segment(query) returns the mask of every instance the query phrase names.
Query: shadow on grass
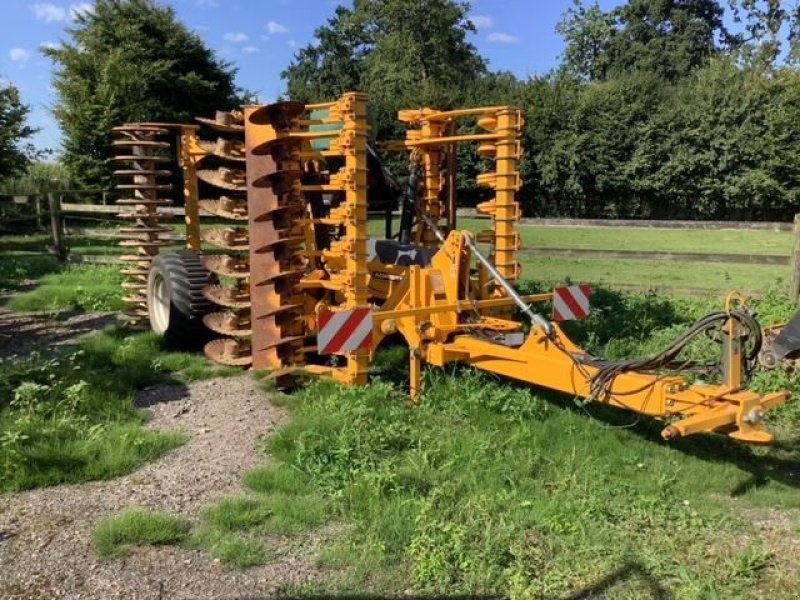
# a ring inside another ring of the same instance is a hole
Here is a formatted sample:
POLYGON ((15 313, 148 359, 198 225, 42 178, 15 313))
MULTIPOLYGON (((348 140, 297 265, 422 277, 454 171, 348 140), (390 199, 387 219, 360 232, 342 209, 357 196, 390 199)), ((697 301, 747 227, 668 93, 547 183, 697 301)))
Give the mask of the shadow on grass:
MULTIPOLYGON (((676 596, 668 589, 642 565, 636 562, 627 562, 623 565, 594 582, 566 596, 554 596, 553 600, 588 600, 592 598, 609 597, 615 587, 628 583, 638 582, 641 587, 637 589, 638 598, 653 600, 671 600, 676 596)), ((508 595, 492 594, 415 594, 390 595, 363 593, 315 593, 309 594, 290 594, 276 596, 282 600, 447 600, 504 600, 508 595)))
POLYGON ((590 585, 568 596, 563 600, 587 600, 591 598, 604 597, 605 593, 609 592, 617 585, 633 580, 638 580, 646 586, 647 590, 646 595, 638 597, 656 600, 669 600, 675 597, 673 593, 667 589, 641 564, 634 562, 629 562, 590 585))
POLYGON ((16 313, 0 317, 0 357, 6 357, 23 355, 37 348, 52 348, 59 346, 78 343, 78 338, 85 334, 102 329, 115 321, 115 316, 111 314, 98 315, 67 322, 83 313, 76 311, 72 311, 51 315, 46 313, 27 315, 16 313))
POLYGON ((592 404, 582 407, 576 406, 569 396, 548 390, 533 388, 543 398, 566 409, 583 414, 588 418, 593 418, 613 428, 624 429, 637 436, 658 445, 668 445, 686 455, 711 463, 722 463, 734 465, 751 476, 746 481, 737 483, 729 490, 729 494, 735 497, 764 486, 773 481, 795 488, 800 488, 800 443, 796 440, 776 443, 770 447, 770 452, 784 454, 780 456, 761 454, 754 447, 721 434, 698 434, 667 442, 663 440, 660 432, 666 424, 657 419, 601 404, 592 404))

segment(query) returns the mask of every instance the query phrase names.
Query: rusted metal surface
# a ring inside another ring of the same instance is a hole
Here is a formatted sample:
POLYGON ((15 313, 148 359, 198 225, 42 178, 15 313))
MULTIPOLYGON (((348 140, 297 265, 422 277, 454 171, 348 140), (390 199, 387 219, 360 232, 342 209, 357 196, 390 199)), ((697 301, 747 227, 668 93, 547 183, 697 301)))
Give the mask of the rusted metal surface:
POLYGON ((127 237, 118 244, 131 252, 121 257, 123 264, 121 272, 126 279, 122 286, 125 291, 124 300, 129 306, 122 314, 131 326, 142 327, 147 325, 146 285, 150 264, 162 247, 171 243, 160 236, 172 229, 160 224, 159 208, 171 204, 172 200, 166 196, 174 190, 169 181, 174 172, 164 166, 171 162, 171 143, 165 139, 170 133, 170 128, 158 124, 142 123, 129 123, 112 129, 117 138, 111 143, 117 154, 114 160, 121 166, 113 172, 118 181, 116 188, 124 193, 124 197, 116 202, 121 211, 119 216, 129 222, 118 230, 127 237))

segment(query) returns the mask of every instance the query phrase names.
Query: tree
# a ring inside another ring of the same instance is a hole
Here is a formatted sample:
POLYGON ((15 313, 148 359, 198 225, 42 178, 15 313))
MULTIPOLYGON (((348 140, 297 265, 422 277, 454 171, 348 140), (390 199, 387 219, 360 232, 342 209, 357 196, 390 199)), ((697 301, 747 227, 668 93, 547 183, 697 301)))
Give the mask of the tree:
POLYGON ((425 105, 447 108, 460 104, 469 95, 470 90, 486 71, 486 63, 465 36, 476 29, 468 19, 469 4, 452 0, 355 0, 353 8, 339 7, 327 24, 316 31, 314 43, 300 50, 282 75, 287 83, 289 96, 302 101, 329 100, 348 90, 357 90, 367 93, 376 112, 379 132, 384 138, 399 134, 396 119, 398 109, 425 105))
POLYGON ((711 57, 719 52, 719 42, 729 43, 730 37, 723 23, 724 10, 716 0, 631 0, 608 12, 603 12, 596 2, 586 9, 581 0, 575 0, 575 5, 566 11, 556 30, 564 36, 567 46, 564 56, 566 69, 590 80, 599 80, 635 72, 643 72, 675 81, 706 65, 711 57))
POLYGON ((609 66, 609 48, 614 30, 614 20, 611 12, 604 12, 597 2, 586 8, 580 0, 574 0, 574 5, 566 11, 557 25, 556 30, 563 38, 566 46, 562 59, 562 68, 569 73, 592 81, 605 80, 609 66))
POLYGON ((787 69, 767 78, 762 70, 742 68, 729 59, 718 59, 675 90, 675 96, 641 133, 641 144, 631 164, 632 180, 637 190, 669 210, 671 217, 677 213, 697 218, 742 219, 789 219, 800 203, 800 74, 787 69))
POLYGON ((111 186, 111 129, 124 121, 143 121, 191 122, 195 116, 212 114, 216 109, 230 109, 237 105, 234 81, 235 70, 215 57, 199 37, 177 21, 173 9, 159 6, 152 0, 96 0, 93 11, 81 13, 68 33, 72 41, 43 51, 57 63, 54 85, 59 97, 54 112, 64 134, 64 161, 76 186, 87 188, 107 188, 111 186))
POLYGON ((24 171, 29 162, 30 148, 20 147, 20 142, 37 132, 26 123, 30 108, 21 102, 19 91, 14 85, 0 83, 0 181, 19 174, 24 171))
POLYGON ((771 67, 777 62, 784 48, 781 33, 786 30, 789 47, 785 57, 788 64, 797 64, 800 60, 800 3, 796 2, 792 8, 783 0, 729 0, 729 5, 733 13, 734 22, 743 24, 744 32, 737 35, 736 42, 741 54, 748 63, 771 67))

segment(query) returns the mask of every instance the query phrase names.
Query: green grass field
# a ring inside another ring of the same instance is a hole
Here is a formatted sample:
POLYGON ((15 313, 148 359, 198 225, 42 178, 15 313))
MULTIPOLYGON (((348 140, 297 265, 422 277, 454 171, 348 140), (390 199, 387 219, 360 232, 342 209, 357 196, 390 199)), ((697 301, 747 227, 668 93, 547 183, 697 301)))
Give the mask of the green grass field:
MULTIPOLYGON (((294 597, 369 593, 394 597, 409 593, 425 595, 493 594, 529 599, 603 597, 627 600, 656 597, 696 599, 792 598, 800 583, 800 556, 792 552, 800 514, 800 447, 797 443, 800 410, 796 402, 778 410, 768 420, 779 441, 770 448, 752 448, 724 438, 698 435, 668 444, 659 438, 660 423, 603 406, 578 406, 569 397, 519 385, 463 368, 426 370, 422 403, 416 408, 407 402, 407 350, 395 347, 378 354, 373 382, 365 388, 345 388, 326 380, 314 381, 290 396, 269 394, 292 412, 291 422, 267 440, 268 463, 244 475, 248 493, 225 498, 204 510, 197 525, 174 542, 206 550, 223 562, 241 568, 278 559, 270 551, 272 537, 301 536, 333 521, 341 533, 316 557, 326 576, 322 583, 287 591, 294 597)), ((596 298, 597 310, 588 321, 570 324, 570 336, 596 354, 616 357, 652 354, 712 307, 713 301, 618 293, 600 289, 596 298)), ((121 543, 160 543, 159 514, 143 521, 141 535, 129 531, 125 518, 119 523, 121 543)), ((797 307, 771 294, 756 307, 766 320, 782 320, 797 307)), ((800 394, 800 382, 773 371, 756 374, 754 386, 764 391, 786 386, 800 394)), ((693 352, 719 352, 715 344, 701 344, 693 352)))
MULTIPOLYGON (((664 289, 671 293, 689 289, 722 292, 733 289, 759 293, 786 285, 790 277, 789 266, 660 261, 656 260, 529 256, 519 253, 523 280, 543 281, 549 284, 570 281, 616 286, 664 289)), ((790 256, 794 242, 793 233, 781 231, 698 230, 597 227, 562 227, 519 225, 524 248, 614 250, 621 251, 763 255, 777 255, 790 256)), ((464 218, 459 220, 459 227, 474 231, 490 228, 490 220, 464 218)), ((383 235, 383 222, 380 218, 371 220, 370 229, 373 235, 383 235)))
MULTIPOLYGON (((701 435, 669 444, 660 440, 658 422, 602 407, 575 405, 570 398, 510 383, 466 369, 427 370, 422 406, 410 408, 405 396, 407 358, 403 349, 389 349, 378 356, 375 382, 364 388, 346 389, 327 381, 313 382, 293 396, 271 396, 291 410, 292 421, 267 441, 270 462, 244 475, 247 493, 224 499, 202 511, 193 525, 161 513, 131 511, 101 522, 93 534, 97 551, 107 557, 123 556, 138 544, 178 544, 202 550, 237 569, 277 560, 269 540, 308 534, 333 521, 341 534, 316 558, 328 575, 324 583, 287 592, 320 596, 336 593, 499 594, 519 598, 583 597, 591 593, 612 598, 788 598, 800 585, 800 558, 790 550, 798 532, 800 448, 797 443, 800 410, 794 402, 769 417, 779 443, 758 450, 726 440, 701 435)), ((113 330, 84 342, 77 351, 33 356, 3 364, 0 397, 9 399, 0 409, 0 464, 4 491, 118 476, 180 444, 181 437, 146 432, 130 400, 134 390, 168 376, 183 381, 218 373, 202 357, 167 352, 152 336, 113 330)), ((708 310, 718 307, 718 301, 623 293, 599 287, 590 320, 568 325, 570 336, 594 353, 615 358, 653 353, 708 310)), ((680 277, 709 288, 712 276, 735 288, 738 276, 766 290, 772 276, 730 270, 730 265, 680 265, 610 261, 600 271, 588 261, 555 261, 536 266, 547 280, 591 278, 621 284, 626 277, 658 283, 680 277)), ((22 306, 53 309, 60 301, 72 308, 91 306, 89 290, 117 283, 115 268, 80 265, 64 268, 44 269, 41 287, 14 300, 22 306)), ((799 379, 777 371, 757 373, 754 388, 766 392, 784 387, 800 394, 799 379)), ((783 322, 796 308, 772 293, 758 305, 763 322, 783 322)), ((19 241, 0 261, 5 266, 34 249, 19 241)), ((710 342, 695 352, 717 351, 710 342)))

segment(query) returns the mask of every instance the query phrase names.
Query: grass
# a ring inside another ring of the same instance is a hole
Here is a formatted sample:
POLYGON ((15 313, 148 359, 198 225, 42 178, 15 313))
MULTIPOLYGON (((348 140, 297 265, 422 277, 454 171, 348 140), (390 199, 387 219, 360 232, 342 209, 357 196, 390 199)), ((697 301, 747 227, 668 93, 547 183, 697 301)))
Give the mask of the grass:
POLYGON ((163 513, 146 511, 139 509, 128 509, 119 514, 102 520, 95 528, 92 536, 95 547, 100 555, 106 558, 114 558, 129 555, 135 545, 160 545, 180 543, 186 539, 191 525, 183 520, 163 513))
MULTIPOLYGON (((778 282, 788 282, 791 269, 786 266, 708 263, 695 262, 687 263, 634 259, 612 259, 528 256, 519 254, 523 277, 553 284, 566 281, 585 282, 613 287, 628 286, 677 289, 688 288, 723 291, 730 289, 757 291, 772 287, 778 282)), ((792 232, 723 230, 681 230, 629 228, 559 227, 520 225, 518 229, 525 248, 558 248, 759 255, 770 254, 790 256, 794 244, 792 232)), ((490 220, 463 218, 459 220, 459 227, 475 231, 490 228, 490 220)), ((383 220, 374 218, 369 224, 372 235, 383 235, 383 220)))
MULTIPOLYGON (((604 227, 577 227, 543 226, 519 224, 518 228, 525 248, 559 248, 641 251, 698 253, 777 255, 790 255, 794 245, 793 233, 788 231, 742 230, 708 230, 604 227)), ((492 223, 488 219, 460 218, 457 223, 459 228, 477 231, 490 228, 492 223)), ((382 217, 373 216, 370 220, 370 234, 383 236, 384 224, 382 217)), ((394 218, 393 231, 397 231, 400 219, 394 218)))
POLYGON ((747 291, 757 291, 767 289, 778 283, 788 281, 789 267, 781 266, 670 262, 628 259, 622 260, 555 257, 530 257, 522 255, 518 258, 522 266, 523 278, 556 283, 568 281, 601 284, 608 287, 631 285, 655 288, 693 288, 709 290, 722 290, 737 289, 747 291))
POLYGON ((168 352, 154 334, 132 334, 120 328, 111 328, 101 334, 86 338, 76 349, 44 353, 35 353, 23 358, 10 359, 0 362, 0 472, 0 492, 10 492, 62 483, 112 478, 124 474, 180 445, 184 439, 181 434, 148 432, 142 426, 146 420, 145 414, 134 406, 133 399, 136 390, 160 382, 184 383, 196 379, 234 373, 238 370, 213 366, 201 355, 168 352))
POLYGON ((127 305, 122 301, 123 291, 121 284, 124 278, 120 275, 118 265, 69 265, 58 272, 45 274, 41 278, 37 287, 31 291, 16 296, 9 301, 9 308, 16 311, 45 311, 54 312, 62 310, 78 310, 87 312, 98 311, 111 311, 122 310, 127 305))
MULTIPOLYGON (((693 253, 776 255, 790 256, 793 248, 794 240, 792 231, 669 229, 603 227, 559 227, 527 225, 521 224, 519 230, 525 247, 536 248, 559 248, 693 253)), ((459 222, 461 227, 477 230, 489 228, 489 220, 463 219, 459 222)))
MULTIPOLYGON (((772 415, 770 427, 780 433, 780 443, 770 448, 750 448, 720 437, 696 436, 668 444, 659 439, 660 424, 605 407, 579 407, 563 396, 508 383, 469 369, 427 370, 422 405, 410 407, 405 395, 407 357, 404 349, 389 348, 378 356, 381 379, 363 388, 348 388, 320 379, 293 395, 277 397, 292 411, 292 421, 266 442, 272 462, 245 475, 251 494, 222 500, 203 513, 202 545, 220 558, 219 546, 233 549, 225 560, 234 564, 271 534, 309 531, 332 519, 342 524, 345 532, 318 557, 335 577, 312 593, 323 594, 369 590, 378 594, 508 594, 515 598, 576 597, 592 593, 621 599, 673 595, 678 598, 729 598, 782 597, 800 585, 800 563, 781 551, 780 538, 795 532, 777 532, 778 546, 762 537, 742 510, 796 511, 800 506, 796 473, 800 460, 796 439, 800 410, 792 404, 772 415), (274 526, 283 518, 290 520, 288 528, 274 526)), ((587 322, 570 324, 570 334, 594 352, 611 356, 639 355, 654 351, 717 303, 600 290, 595 298, 596 310, 587 322)), ((765 320, 781 320, 796 308, 775 294, 768 294, 758 307, 765 320)), ((800 381, 781 382, 776 372, 758 374, 756 384, 770 389, 787 382, 795 394, 800 393, 800 381)), ((697 352, 718 349, 701 345, 697 352)))

